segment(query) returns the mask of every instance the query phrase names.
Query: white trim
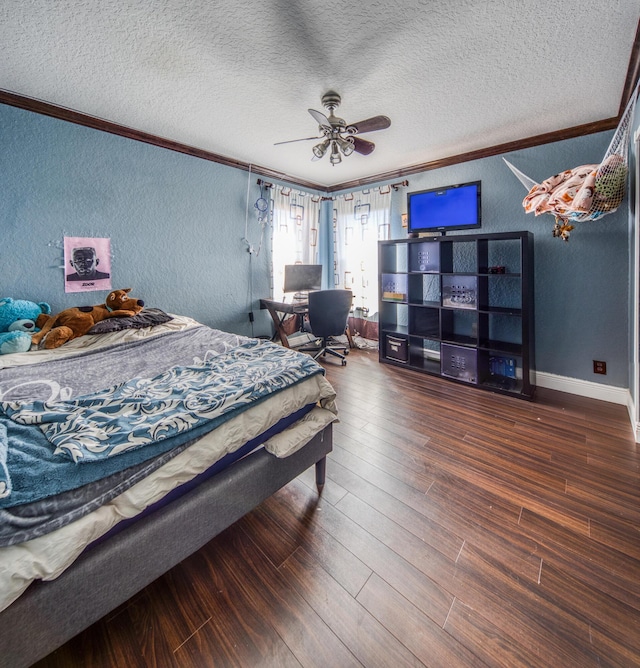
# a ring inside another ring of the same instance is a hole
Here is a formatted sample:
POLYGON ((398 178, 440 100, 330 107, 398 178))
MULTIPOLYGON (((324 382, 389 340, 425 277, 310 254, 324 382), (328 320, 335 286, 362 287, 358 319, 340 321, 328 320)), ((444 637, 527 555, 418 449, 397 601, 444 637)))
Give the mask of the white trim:
POLYGON ((632 403, 629 391, 627 388, 616 387, 579 379, 564 377, 549 373, 543 372, 532 372, 532 380, 537 386, 569 393, 627 406, 632 403))
POLYGON ((560 376, 543 372, 531 372, 531 381, 537 386, 560 391, 626 406, 628 411, 630 422, 636 443, 640 443, 640 422, 637 418, 637 407, 634 402, 631 393, 628 389, 600 384, 589 381, 560 376))
POLYGON ((635 441, 640 444, 640 423, 636 419, 636 409, 630 392, 629 394, 629 400, 627 406, 629 414, 630 421, 634 434, 635 441))
MULTIPOLYGON (((631 380, 632 384, 628 403, 631 422, 636 442, 640 442, 640 401, 638 397, 640 390, 640 258, 640 236, 639 232, 640 214, 636 203, 633 219, 633 228, 631 232, 633 241, 634 256, 633 261, 634 271, 630 287, 630 292, 632 320, 631 344, 633 347, 632 356, 631 380)), ((635 201, 638 202, 640 197, 640 127, 635 134, 635 165, 636 169, 635 184, 635 201)))

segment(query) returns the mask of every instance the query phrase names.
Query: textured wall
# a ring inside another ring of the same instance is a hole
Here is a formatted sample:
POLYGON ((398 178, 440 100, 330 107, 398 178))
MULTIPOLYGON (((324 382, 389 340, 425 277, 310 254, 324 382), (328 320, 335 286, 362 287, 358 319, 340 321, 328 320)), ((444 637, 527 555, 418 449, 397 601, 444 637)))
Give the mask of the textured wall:
MULTIPOLYGON (((640 388, 637 386, 639 369, 634 369, 636 355, 640 356, 640 351, 635 350, 638 340, 635 333, 640 332, 640 324, 637 320, 638 314, 637 310, 640 286, 636 282, 636 270, 637 264, 640 260, 636 255, 637 239, 638 232, 636 224, 638 214, 637 209, 638 205, 637 196, 640 191, 639 177, 636 170, 638 158, 637 154, 638 144, 634 139, 630 145, 629 165, 630 169, 629 183, 634 184, 630 189, 628 200, 629 256, 629 282, 631 293, 629 305, 629 361, 630 371, 629 387, 635 410, 636 420, 640 414, 640 408, 638 404, 640 388)), ((640 130, 640 108, 637 104, 632 134, 632 139, 640 130)))
MULTIPOLYGON (((55 312, 74 305, 101 303, 107 292, 64 294, 62 236, 110 237, 112 241, 112 287, 133 287, 133 293, 149 305, 190 316, 215 327, 245 334, 252 333, 248 317, 251 292, 256 312, 254 334, 266 334, 270 326, 264 312, 258 312, 255 299, 268 295, 268 249, 265 244, 258 258, 253 258, 253 292, 250 283, 250 257, 243 242, 249 173, 0 104, 0 228, 2 235, 0 250, 0 295, 49 302, 55 312)), ((260 193, 253 175, 249 195, 249 239, 257 246, 260 232, 253 205, 260 193)))
MULTIPOLYGON (((538 217, 524 213, 521 203, 526 191, 499 156, 475 161, 409 176, 409 187, 393 195, 392 237, 399 238, 407 234, 401 227, 400 214, 406 211, 406 192, 478 180, 482 180, 482 232, 530 230, 534 233, 536 365, 538 371, 625 388, 629 386, 629 253, 628 208, 626 202, 616 212, 597 221, 578 224, 567 244, 551 236, 554 218, 548 214, 538 217), (593 359, 607 361, 607 376, 593 374, 593 359)), ((504 155, 509 161, 530 177, 540 181, 562 170, 583 164, 600 162, 614 133, 606 132, 550 144, 504 155)))
MULTIPOLYGON (((0 104, 0 231, 0 295, 50 302, 55 312, 71 305, 98 303, 107 295, 103 292, 69 295, 64 294, 61 243, 63 236, 111 236, 113 287, 131 287, 147 304, 193 317, 210 325, 250 335, 249 312, 252 293, 256 336, 271 330, 266 314, 257 309, 257 298, 268 294, 268 244, 251 263, 244 242, 248 173, 0 104)), ((400 214, 406 210, 406 192, 480 179, 482 183, 483 233, 525 229, 533 230, 535 251, 536 363, 539 371, 622 387, 629 387, 629 237, 627 204, 600 221, 580 224, 567 244, 551 237, 553 217, 525 215, 521 205, 525 190, 498 156, 410 176, 410 187, 393 193, 392 235, 398 239, 406 233, 400 226, 400 214), (606 360, 608 375, 599 377, 592 372, 592 359, 606 360)), ((601 160, 613 133, 607 132, 517 152, 506 157, 530 177, 541 180, 562 169, 601 160)), ((252 176, 249 197, 249 238, 257 246, 259 230, 253 209, 259 191, 252 176)), ((322 218, 325 227, 322 238, 331 252, 329 202, 325 202, 322 218)))

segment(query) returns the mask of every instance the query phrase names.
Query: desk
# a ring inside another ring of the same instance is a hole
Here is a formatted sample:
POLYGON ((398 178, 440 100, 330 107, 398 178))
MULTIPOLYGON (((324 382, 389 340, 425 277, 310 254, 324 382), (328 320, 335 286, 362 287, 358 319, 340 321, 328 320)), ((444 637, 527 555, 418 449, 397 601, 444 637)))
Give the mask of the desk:
MULTIPOLYGON (((297 301, 289 303, 285 302, 279 302, 272 299, 264 298, 260 300, 260 309, 267 309, 274 323, 276 331, 274 335, 279 337, 283 346, 290 348, 289 339, 284 327, 284 322, 288 315, 294 315, 297 319, 296 327, 301 330, 301 320, 308 312, 308 301, 297 301)), ((354 348, 355 346, 349 326, 347 325, 345 332, 350 348, 354 348)))
POLYGON ((267 309, 274 323, 276 331, 274 335, 279 337, 283 346, 291 348, 284 326, 284 322, 288 315, 295 315, 297 320, 297 328, 300 329, 300 323, 301 319, 308 311, 308 302, 304 301, 298 301, 289 303, 285 302, 279 302, 272 299, 260 299, 260 309, 267 309))

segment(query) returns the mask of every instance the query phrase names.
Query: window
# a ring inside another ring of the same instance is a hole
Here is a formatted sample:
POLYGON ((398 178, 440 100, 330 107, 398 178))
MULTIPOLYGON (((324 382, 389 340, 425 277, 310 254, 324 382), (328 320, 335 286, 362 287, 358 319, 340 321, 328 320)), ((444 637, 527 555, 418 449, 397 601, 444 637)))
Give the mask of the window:
POLYGON ((351 289, 354 296, 354 308, 360 311, 360 315, 371 317, 378 311, 378 254, 377 241, 390 238, 391 187, 388 186, 355 193, 350 193, 336 197, 333 201, 333 287, 351 289))
POLYGON ((279 301, 283 299, 284 269, 285 264, 322 264, 322 260, 319 256, 319 226, 321 197, 282 186, 273 186, 272 191, 273 229, 272 258, 272 288, 273 298, 279 301))

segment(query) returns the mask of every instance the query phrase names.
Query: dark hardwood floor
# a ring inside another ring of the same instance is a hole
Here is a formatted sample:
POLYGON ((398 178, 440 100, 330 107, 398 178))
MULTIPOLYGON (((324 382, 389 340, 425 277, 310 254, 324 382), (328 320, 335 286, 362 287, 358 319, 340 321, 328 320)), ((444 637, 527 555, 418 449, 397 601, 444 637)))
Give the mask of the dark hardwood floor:
POLYGON ((334 448, 327 465, 328 480, 319 498, 315 489, 313 471, 308 471, 130 601, 41 662, 38 666, 126 667, 245 666, 395 667, 402 666, 525 666, 574 667, 640 666, 640 450, 633 439, 626 408, 539 388, 533 403, 496 395, 378 363, 376 351, 352 351, 346 368, 328 359, 327 376, 338 392, 341 421, 334 427, 334 448))

